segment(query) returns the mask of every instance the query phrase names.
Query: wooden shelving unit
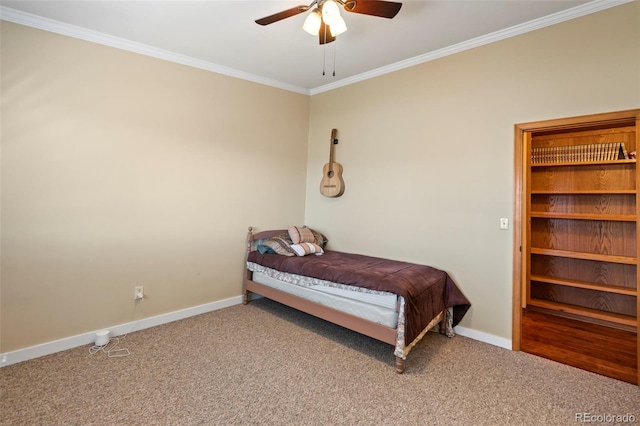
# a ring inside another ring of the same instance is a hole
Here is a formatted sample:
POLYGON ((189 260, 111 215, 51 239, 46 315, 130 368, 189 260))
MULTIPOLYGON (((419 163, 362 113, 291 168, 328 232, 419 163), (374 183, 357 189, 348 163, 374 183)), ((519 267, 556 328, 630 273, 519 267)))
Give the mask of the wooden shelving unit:
POLYGON ((518 181, 522 188, 520 202, 521 225, 518 293, 520 302, 514 317, 514 327, 520 327, 514 339, 519 349, 602 374, 638 384, 638 284, 639 280, 638 261, 638 202, 639 174, 633 154, 640 145, 637 129, 640 121, 640 110, 624 112, 527 124, 515 126, 517 142, 521 143, 522 164, 518 181), (595 355, 591 343, 603 346, 611 356, 609 360, 595 355), (609 149, 606 160, 594 160, 596 151, 603 151, 609 149), (632 344, 619 345, 619 339, 628 339, 632 344), (612 145, 617 148, 611 153, 612 145))

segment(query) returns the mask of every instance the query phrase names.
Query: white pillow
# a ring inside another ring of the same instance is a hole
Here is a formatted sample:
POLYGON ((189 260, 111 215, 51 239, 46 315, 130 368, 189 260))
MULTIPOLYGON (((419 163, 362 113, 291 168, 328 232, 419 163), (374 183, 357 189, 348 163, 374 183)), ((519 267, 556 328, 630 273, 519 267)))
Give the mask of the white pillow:
POLYGON ((322 248, 318 245, 314 243, 305 242, 305 243, 294 244, 290 246, 294 251, 297 256, 304 256, 310 254, 322 255, 324 252, 322 248))

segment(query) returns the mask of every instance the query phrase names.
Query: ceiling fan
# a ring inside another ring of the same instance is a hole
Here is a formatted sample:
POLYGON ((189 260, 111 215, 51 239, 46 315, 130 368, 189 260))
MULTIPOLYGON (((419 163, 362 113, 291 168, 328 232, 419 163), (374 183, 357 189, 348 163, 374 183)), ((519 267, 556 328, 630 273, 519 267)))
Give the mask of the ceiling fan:
POLYGON ((338 5, 342 6, 344 10, 348 12, 388 18, 390 19, 396 16, 403 3, 380 0, 314 0, 308 5, 300 5, 260 19, 255 20, 256 23, 263 26, 312 10, 312 13, 307 17, 303 26, 304 30, 313 35, 319 35, 319 44, 324 44, 333 42, 337 36, 347 30, 344 20, 340 15, 338 5))

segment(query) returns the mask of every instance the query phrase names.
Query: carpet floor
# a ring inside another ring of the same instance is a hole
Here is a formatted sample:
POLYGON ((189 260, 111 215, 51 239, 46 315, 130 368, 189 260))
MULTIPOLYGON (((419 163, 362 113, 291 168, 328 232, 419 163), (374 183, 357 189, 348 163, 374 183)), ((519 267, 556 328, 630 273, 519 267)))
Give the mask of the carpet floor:
POLYGON ((265 299, 259 299, 246 306, 240 305, 131 333, 119 345, 132 353, 128 357, 110 358, 104 352, 89 353, 89 345, 0 368, 0 425, 488 425, 573 425, 577 423, 623 424, 628 420, 640 421, 640 387, 520 352, 511 351, 460 336, 450 338, 430 332, 409 354, 404 375, 395 374, 393 347, 265 299))

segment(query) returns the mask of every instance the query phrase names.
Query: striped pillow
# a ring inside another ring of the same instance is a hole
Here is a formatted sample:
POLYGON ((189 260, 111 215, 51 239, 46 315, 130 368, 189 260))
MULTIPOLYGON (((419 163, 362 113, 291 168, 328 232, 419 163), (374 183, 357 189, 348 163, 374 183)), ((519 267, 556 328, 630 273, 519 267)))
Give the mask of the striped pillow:
POLYGON ((288 228, 288 232, 293 244, 308 243, 315 243, 316 241, 315 237, 311 229, 304 227, 291 226, 288 228))
POLYGON ((277 236, 263 241, 261 245, 272 249, 275 253, 286 256, 295 256, 295 251, 291 247, 291 241, 286 238, 282 236, 277 236))
POLYGON ((324 252, 322 248, 317 244, 308 242, 303 242, 305 243, 295 244, 291 245, 291 247, 294 251, 297 256, 303 256, 311 254, 322 255, 324 252))

